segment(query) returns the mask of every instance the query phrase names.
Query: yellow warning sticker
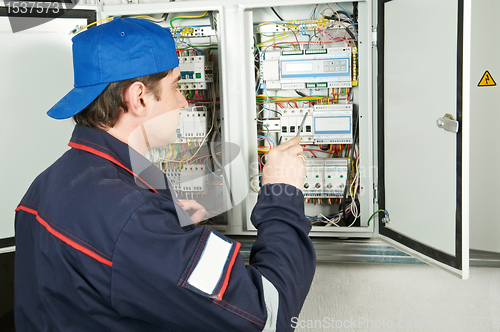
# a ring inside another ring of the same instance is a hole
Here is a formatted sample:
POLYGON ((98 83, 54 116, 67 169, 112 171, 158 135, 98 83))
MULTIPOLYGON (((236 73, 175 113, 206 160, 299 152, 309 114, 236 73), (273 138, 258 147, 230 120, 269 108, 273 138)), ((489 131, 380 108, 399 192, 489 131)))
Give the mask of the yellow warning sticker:
POLYGON ((485 71, 485 72, 480 81, 478 85, 479 87, 490 86, 496 86, 496 83, 489 72, 490 71, 485 71))

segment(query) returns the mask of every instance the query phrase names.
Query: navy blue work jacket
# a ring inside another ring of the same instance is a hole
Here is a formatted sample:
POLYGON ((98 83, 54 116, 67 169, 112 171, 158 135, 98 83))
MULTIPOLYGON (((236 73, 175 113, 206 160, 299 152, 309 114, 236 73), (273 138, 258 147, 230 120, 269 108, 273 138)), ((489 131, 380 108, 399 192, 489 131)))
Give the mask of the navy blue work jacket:
POLYGON ((302 192, 292 186, 282 184, 264 185, 250 218, 259 232, 252 249, 249 264, 245 265, 239 251, 239 243, 207 227, 185 226, 182 221, 187 216, 168 188, 168 182, 163 173, 143 157, 139 155, 140 173, 133 172, 130 160, 135 151, 106 132, 77 125, 69 144, 71 149, 35 179, 16 210, 15 309, 16 331, 82 331, 86 332, 109 331, 292 331, 292 318, 298 315, 309 289, 315 271, 315 253, 308 235, 312 224, 304 217, 302 192))

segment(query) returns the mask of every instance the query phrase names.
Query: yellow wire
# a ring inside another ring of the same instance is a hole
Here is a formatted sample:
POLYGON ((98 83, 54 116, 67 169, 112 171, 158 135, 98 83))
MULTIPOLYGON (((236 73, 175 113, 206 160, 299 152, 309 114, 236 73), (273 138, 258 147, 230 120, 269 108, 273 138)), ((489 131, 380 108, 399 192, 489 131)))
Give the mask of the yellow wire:
POLYGON ((109 20, 114 18, 114 16, 110 16, 112 17, 107 17, 107 18, 96 21, 91 23, 86 26, 75 32, 73 32, 74 35, 75 33, 75 35, 89 27, 98 23, 109 20))
POLYGON ((259 47, 267 43, 276 41, 284 39, 295 34, 291 33, 286 33, 283 35, 277 36, 265 41, 258 44, 256 45, 259 47))
MULTIPOLYGON (((85 29, 89 27, 98 23, 113 19, 113 18, 117 16, 112 16, 105 18, 91 23, 80 29, 72 33, 76 35, 85 29)), ((139 15, 137 16, 131 16, 131 18, 138 18, 140 19, 147 18, 154 21, 159 22, 161 22, 165 19, 157 19, 153 17, 146 15, 139 15)))
POLYGON ((273 22, 262 22, 264 23, 260 23, 256 28, 258 33, 261 34, 260 30, 258 29, 262 26, 267 25, 275 25, 280 28, 283 32, 285 34, 287 33, 284 29, 280 24, 277 24, 273 22))
POLYGON ((259 190, 256 186, 254 182, 255 182, 255 178, 260 175, 261 175, 261 173, 257 173, 259 174, 254 175, 251 180, 252 185, 256 192, 259 192, 259 190))
POLYGON ((131 18, 137 18, 142 19, 146 18, 152 20, 152 21, 161 22, 165 20, 162 18, 158 19, 151 16, 145 15, 139 15, 137 16, 131 16, 131 18))
POLYGON ((173 29, 177 29, 176 28, 173 24, 173 21, 176 20, 180 19, 195 18, 201 18, 207 15, 208 13, 208 11, 206 11, 206 12, 200 15, 184 16, 178 16, 171 19, 170 24, 173 29))

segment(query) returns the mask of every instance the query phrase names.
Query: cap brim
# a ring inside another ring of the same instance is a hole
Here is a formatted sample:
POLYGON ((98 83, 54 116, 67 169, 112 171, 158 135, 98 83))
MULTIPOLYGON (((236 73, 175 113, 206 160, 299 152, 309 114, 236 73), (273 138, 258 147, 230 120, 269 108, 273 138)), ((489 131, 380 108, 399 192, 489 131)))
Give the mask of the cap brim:
POLYGON ((46 114, 55 119, 65 119, 70 117, 76 114, 81 111, 86 107, 94 100, 98 97, 101 92, 110 84, 108 83, 95 84, 97 85, 74 88, 68 93, 46 113, 46 114))

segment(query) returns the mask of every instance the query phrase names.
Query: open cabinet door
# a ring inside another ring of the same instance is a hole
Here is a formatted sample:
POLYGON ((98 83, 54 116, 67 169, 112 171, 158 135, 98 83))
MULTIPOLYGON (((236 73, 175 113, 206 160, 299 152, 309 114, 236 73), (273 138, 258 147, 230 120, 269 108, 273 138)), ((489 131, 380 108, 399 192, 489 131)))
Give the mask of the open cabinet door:
POLYGON ((390 219, 379 217, 379 234, 389 244, 428 263, 450 271, 464 279, 468 279, 469 261, 469 140, 470 74, 470 0, 379 0, 378 7, 378 97, 379 206, 388 212, 390 219))

